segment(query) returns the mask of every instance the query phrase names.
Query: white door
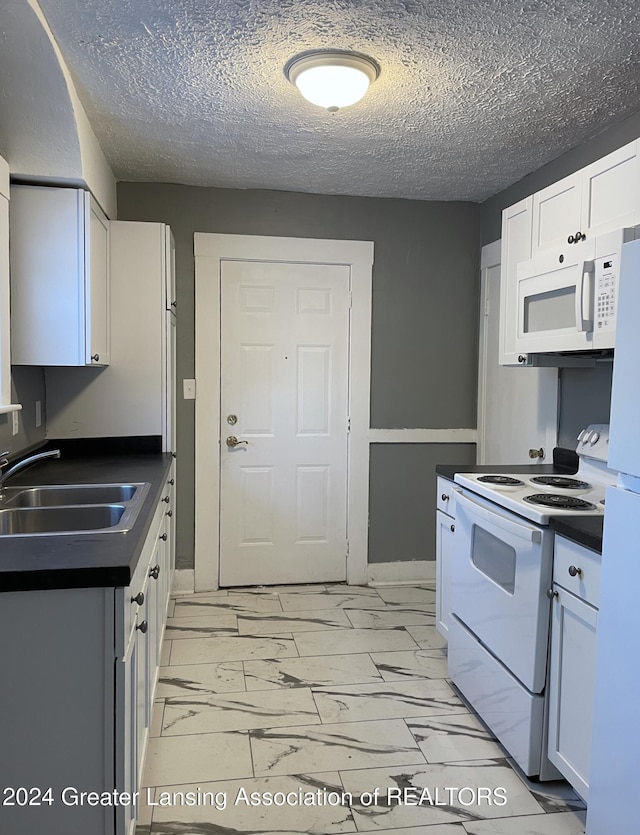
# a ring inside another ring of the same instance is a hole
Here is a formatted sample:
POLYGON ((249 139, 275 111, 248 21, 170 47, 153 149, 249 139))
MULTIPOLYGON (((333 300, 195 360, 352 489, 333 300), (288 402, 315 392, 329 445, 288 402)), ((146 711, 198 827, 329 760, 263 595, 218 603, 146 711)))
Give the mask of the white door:
POLYGON ((350 270, 348 266, 237 260, 221 261, 220 585, 272 584, 346 580, 347 548, 347 474, 349 319, 350 270))
POLYGON ((529 458, 529 449, 544 449, 544 462, 551 462, 551 454, 557 438, 557 368, 510 367, 499 365, 500 292, 501 270, 498 260, 499 246, 492 244, 483 248, 482 292, 482 309, 480 331, 480 350, 477 463, 482 464, 523 464, 538 463, 529 458), (491 252, 495 252, 495 257, 491 259, 491 252))

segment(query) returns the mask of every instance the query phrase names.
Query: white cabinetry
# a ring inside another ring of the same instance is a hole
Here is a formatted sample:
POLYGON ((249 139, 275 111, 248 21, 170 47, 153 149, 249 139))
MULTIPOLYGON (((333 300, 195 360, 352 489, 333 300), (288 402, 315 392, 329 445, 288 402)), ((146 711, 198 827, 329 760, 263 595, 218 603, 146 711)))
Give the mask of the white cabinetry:
POLYGON ((175 278, 173 237, 168 226, 158 223, 114 221, 110 225, 111 300, 111 362, 109 368, 99 371, 92 369, 71 373, 66 369, 52 368, 46 370, 47 396, 47 429, 50 438, 77 438, 137 436, 162 436, 164 450, 175 450, 175 307, 173 293, 175 278))
POLYGON ((563 248, 585 239, 591 239, 598 235, 638 223, 640 219, 640 161, 638 155, 638 141, 636 140, 575 173, 536 193, 533 197, 533 256, 550 249, 563 248))
POLYGON ((10 195, 9 180, 9 169, 5 160, 0 156, 0 413, 20 408, 16 406, 11 407, 10 341, 10 306, 9 283, 9 199, 10 195))
POLYGON ((66 805, 60 800, 64 788, 71 787, 67 799, 73 800, 72 792, 135 792, 139 786, 147 740, 174 561, 167 526, 172 499, 170 485, 165 485, 149 528, 131 584, 126 588, 86 588, 2 593, 0 600, 0 633, 7 638, 2 645, 3 679, 0 718, 0 786, 52 790, 53 805, 3 806, 0 810, 0 831, 10 833, 91 833, 95 835, 134 835, 138 803, 114 806, 66 805))
POLYGON ((109 292, 109 222, 90 193, 78 189, 35 186, 12 186, 11 191, 10 221, 11 230, 12 363, 19 365, 61 366, 108 365, 110 357, 109 292))
POLYGON ((448 623, 450 615, 450 565, 453 549, 453 539, 455 532, 455 500, 456 492, 453 482, 441 477, 437 477, 437 512, 436 535, 436 628, 441 635, 446 638, 448 634, 448 623))
POLYGON ((549 726, 548 755, 550 760, 571 784, 584 800, 588 801, 588 791, 594 694, 596 639, 601 555, 558 536, 555 541, 549 689, 549 726))
POLYGON ((501 310, 499 342, 499 364, 504 365, 528 364, 528 357, 516 352, 516 328, 518 317, 517 300, 517 265, 531 258, 532 246, 533 197, 531 196, 502 211, 500 306, 501 310))

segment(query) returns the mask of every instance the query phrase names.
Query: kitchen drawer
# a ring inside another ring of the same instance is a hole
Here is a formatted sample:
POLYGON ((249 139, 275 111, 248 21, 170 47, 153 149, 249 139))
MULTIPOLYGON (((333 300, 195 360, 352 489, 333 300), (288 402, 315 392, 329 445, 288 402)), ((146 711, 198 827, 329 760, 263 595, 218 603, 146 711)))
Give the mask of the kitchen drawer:
POLYGON ((453 482, 442 477, 437 477, 437 509, 455 518, 455 490, 453 482))
POLYGON ((553 578, 555 583, 597 608, 599 604, 600 572, 601 568, 601 555, 562 537, 556 535, 554 549, 554 563, 553 578), (569 568, 575 568, 580 570, 574 576, 570 573, 569 568))

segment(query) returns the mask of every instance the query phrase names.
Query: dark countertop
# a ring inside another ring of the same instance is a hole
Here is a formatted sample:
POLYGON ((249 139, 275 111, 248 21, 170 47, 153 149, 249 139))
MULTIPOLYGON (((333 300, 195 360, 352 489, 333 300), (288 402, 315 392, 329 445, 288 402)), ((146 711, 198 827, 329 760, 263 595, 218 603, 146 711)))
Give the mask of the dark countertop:
POLYGON ((172 460, 172 455, 159 453, 66 458, 41 462, 12 477, 7 486, 26 486, 47 484, 112 483, 149 482, 151 486, 133 526, 129 531, 71 535, 0 537, 0 592, 70 588, 111 587, 128 585, 135 569, 155 510, 165 488, 172 460))
MULTIPOLYGON (((559 534, 598 553, 602 553, 602 541, 604 517, 600 516, 563 516, 550 519, 549 527, 559 534)), ((453 481, 456 472, 472 473, 515 473, 532 475, 561 474, 573 473, 577 470, 552 464, 542 465, 436 465, 436 474, 453 481)))
POLYGON ((564 516, 550 519, 549 527, 558 534, 576 543, 584 546, 600 554, 602 553, 602 548, 604 516, 591 516, 587 517, 579 516, 564 516))

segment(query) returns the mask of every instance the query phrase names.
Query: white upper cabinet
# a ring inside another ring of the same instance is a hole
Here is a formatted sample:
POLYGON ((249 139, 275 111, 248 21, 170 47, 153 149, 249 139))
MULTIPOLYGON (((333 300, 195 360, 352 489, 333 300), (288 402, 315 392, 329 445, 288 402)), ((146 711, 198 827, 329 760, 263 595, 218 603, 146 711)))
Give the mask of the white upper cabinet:
POLYGON ((636 140, 599 160, 533 195, 533 237, 532 256, 559 247, 563 247, 640 222, 640 162, 638 158, 638 141, 636 140))
POLYGON ((528 363, 526 355, 519 354, 516 349, 517 297, 517 264, 530 260, 532 251, 533 197, 531 196, 502 211, 502 221, 500 302, 501 311, 499 341, 499 364, 504 365, 515 365, 528 363))
POLYGON ((89 192, 78 189, 37 186, 13 186, 11 190, 11 227, 12 363, 17 365, 66 366, 108 365, 110 360, 109 222, 89 192))

